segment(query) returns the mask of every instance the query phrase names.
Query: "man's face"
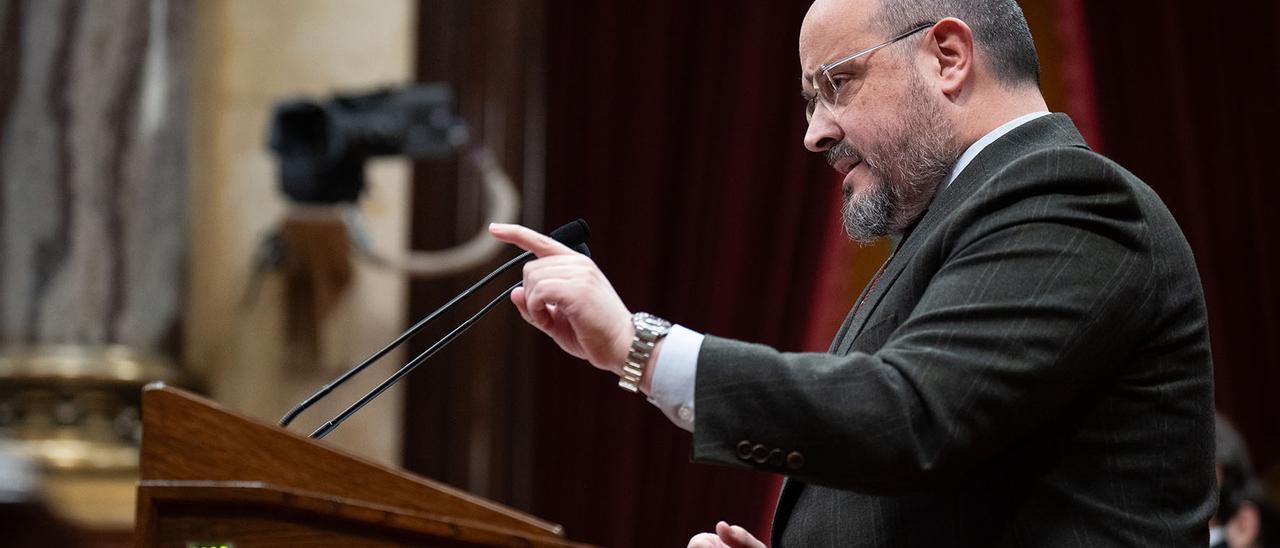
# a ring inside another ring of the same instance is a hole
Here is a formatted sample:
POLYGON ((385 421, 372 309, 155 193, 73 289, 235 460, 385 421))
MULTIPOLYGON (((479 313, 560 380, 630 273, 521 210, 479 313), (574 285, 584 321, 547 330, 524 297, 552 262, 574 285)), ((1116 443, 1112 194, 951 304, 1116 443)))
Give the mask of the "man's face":
MULTIPOLYGON (((809 150, 825 153, 832 167, 845 175, 842 182, 844 228, 851 239, 865 243, 889 234, 899 233, 918 219, 959 155, 954 129, 916 64, 921 42, 929 33, 924 32, 840 66, 836 71, 845 82, 856 81, 856 92, 842 94, 840 103, 830 110, 821 104, 816 107, 804 142, 809 150)), ((800 52, 805 92, 813 92, 809 76, 825 63, 885 41, 891 35, 870 25, 878 2, 851 0, 818 0, 811 9, 801 30, 800 52)))

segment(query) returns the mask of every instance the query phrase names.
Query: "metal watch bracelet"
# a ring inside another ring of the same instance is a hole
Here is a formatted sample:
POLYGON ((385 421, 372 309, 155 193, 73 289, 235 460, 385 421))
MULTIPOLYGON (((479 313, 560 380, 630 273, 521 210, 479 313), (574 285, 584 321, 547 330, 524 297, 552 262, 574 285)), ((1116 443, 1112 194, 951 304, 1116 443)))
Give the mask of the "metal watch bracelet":
POLYGON ((667 335, 671 328, 672 324, 665 320, 644 312, 637 312, 632 315, 632 320, 635 330, 635 334, 629 351, 622 368, 622 374, 618 383, 619 387, 633 393, 637 393, 647 365, 659 340, 667 335))

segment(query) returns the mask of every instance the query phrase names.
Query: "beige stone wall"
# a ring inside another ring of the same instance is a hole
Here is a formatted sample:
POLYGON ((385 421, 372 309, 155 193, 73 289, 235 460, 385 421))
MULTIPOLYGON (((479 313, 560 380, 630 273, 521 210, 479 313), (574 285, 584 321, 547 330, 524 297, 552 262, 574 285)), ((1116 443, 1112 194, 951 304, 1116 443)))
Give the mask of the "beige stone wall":
MULTIPOLYGON (((214 399, 263 420, 274 421, 296 401, 388 341, 405 327, 406 282, 401 276, 357 262, 353 281, 323 328, 320 363, 306 369, 284 367, 282 278, 270 275, 251 309, 239 306, 250 276, 252 254, 263 236, 279 224, 287 206, 277 189, 274 160, 266 147, 266 130, 273 101, 302 94, 315 96, 406 83, 412 79, 415 23, 414 2, 407 0, 197 0, 191 156, 191 232, 188 296, 184 328, 184 364, 206 380, 214 399)), ((380 161, 370 165, 367 191, 361 205, 369 231, 380 250, 402 250, 407 246, 408 168, 404 162, 380 161)), ((327 438, 342 447, 381 462, 395 463, 399 460, 401 396, 397 388, 363 410, 327 438)), ((405 361, 400 352, 356 380, 353 390, 340 391, 296 422, 299 432, 336 412, 405 361)))

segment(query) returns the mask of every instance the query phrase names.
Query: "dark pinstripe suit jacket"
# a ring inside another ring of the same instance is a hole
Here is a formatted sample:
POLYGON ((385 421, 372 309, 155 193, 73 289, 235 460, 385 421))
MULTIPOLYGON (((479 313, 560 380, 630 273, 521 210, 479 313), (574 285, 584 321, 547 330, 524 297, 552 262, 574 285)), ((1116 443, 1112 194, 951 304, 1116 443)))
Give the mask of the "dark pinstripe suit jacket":
POLYGON ((1065 545, 1204 546, 1214 504, 1212 371, 1202 290, 1189 246, 1166 207, 1149 187, 1119 166, 1090 151, 1066 115, 1054 114, 1029 122, 988 145, 950 186, 941 189, 916 227, 901 242, 861 309, 847 317, 828 354, 786 354, 766 347, 707 336, 698 358, 694 459, 783 473, 788 476, 774 519, 774 547, 861 546, 1050 546, 1065 545))

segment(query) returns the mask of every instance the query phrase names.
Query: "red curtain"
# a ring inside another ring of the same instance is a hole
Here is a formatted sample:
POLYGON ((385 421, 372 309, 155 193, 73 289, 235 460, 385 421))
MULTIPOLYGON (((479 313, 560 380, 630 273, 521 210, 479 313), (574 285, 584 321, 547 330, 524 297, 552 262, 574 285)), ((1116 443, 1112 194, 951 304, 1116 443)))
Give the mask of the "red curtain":
MULTIPOLYGON (((580 215, 592 225, 595 258, 630 308, 651 312, 700 331, 800 350, 804 344, 819 258, 828 238, 841 236, 833 213, 840 192, 823 160, 802 147, 804 123, 796 48, 805 2, 777 0, 765 2, 548 2, 546 218, 550 226, 580 215)), ((761 533, 762 518, 774 504, 774 480, 760 473, 689 463, 690 435, 671 424, 655 407, 616 388, 614 376, 595 371, 542 341, 538 349, 533 513, 563 524, 572 539, 611 546, 683 546, 690 536, 726 519, 761 533)))
POLYGON ((1280 119, 1280 3, 1269 1, 1216 3, 1211 6, 1176 2, 1144 3, 1086 0, 1086 8, 1102 132, 1109 155, 1151 185, 1168 204, 1194 249, 1207 298, 1215 369, 1217 406, 1238 426, 1250 446, 1259 469, 1280 472, 1280 407, 1275 403, 1280 391, 1280 294, 1276 284, 1280 277, 1280 222, 1275 215, 1280 119))

